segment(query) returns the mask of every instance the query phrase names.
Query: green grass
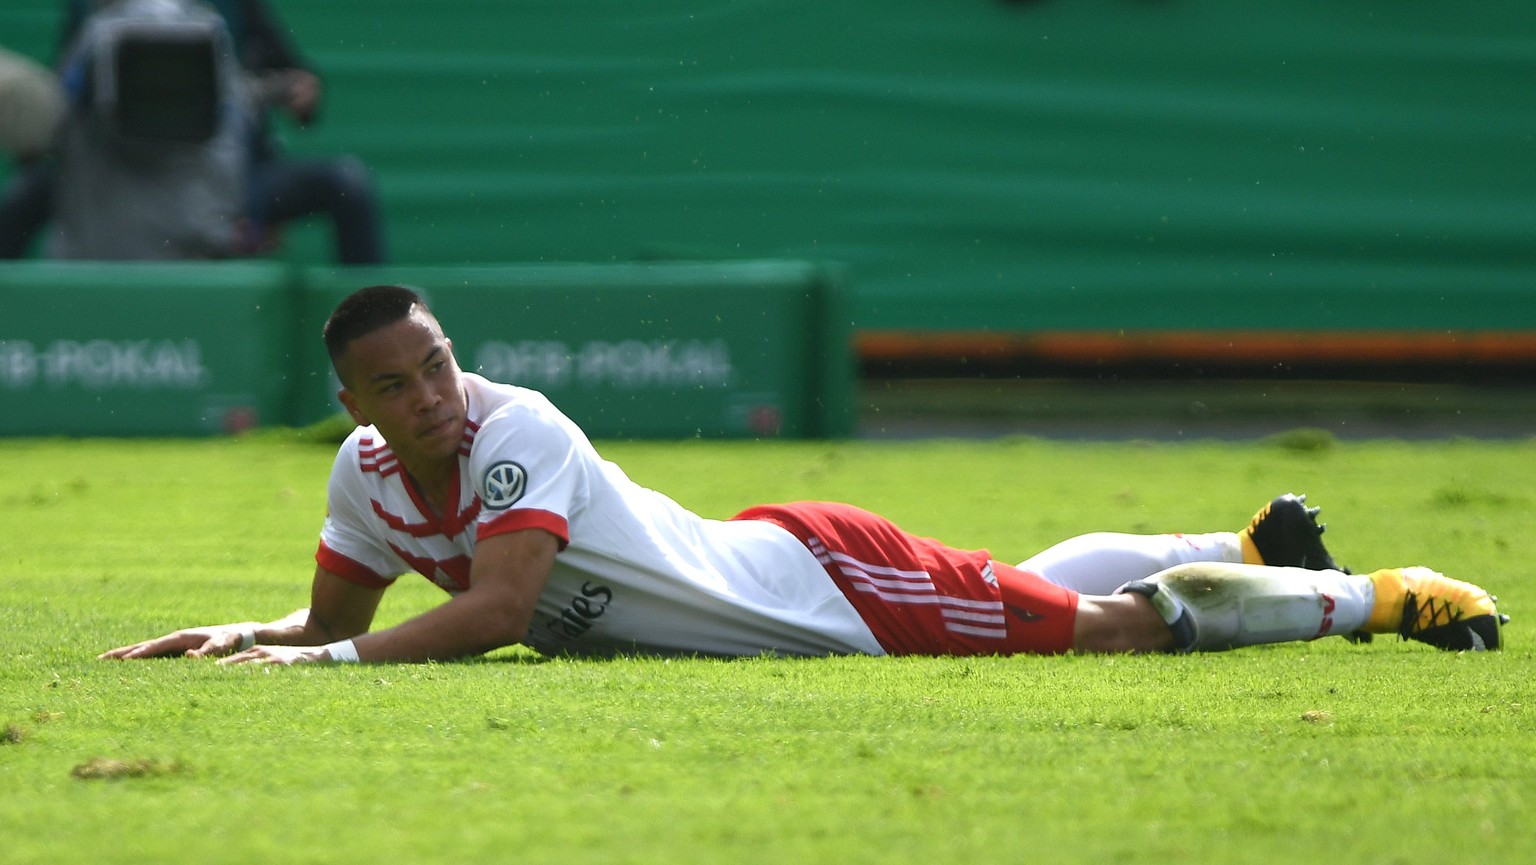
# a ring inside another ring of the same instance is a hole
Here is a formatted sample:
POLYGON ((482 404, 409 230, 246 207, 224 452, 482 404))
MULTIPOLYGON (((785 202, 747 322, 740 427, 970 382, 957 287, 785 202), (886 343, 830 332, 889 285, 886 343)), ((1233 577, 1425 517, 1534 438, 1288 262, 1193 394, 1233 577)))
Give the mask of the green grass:
MULTIPOLYGON (((1488 584, 1515 616, 1503 654, 1453 655, 1387 639, 1362 647, 1335 640, 1189 657, 543 661, 516 649, 465 664, 265 670, 186 661, 96 662, 98 650, 184 625, 278 616, 304 603, 332 449, 273 435, 210 441, 0 441, 0 862, 292 861, 297 862, 1299 862, 1526 862, 1536 808, 1536 724, 1529 628, 1536 597, 1527 556, 1536 504, 1536 443, 1349 443, 1304 433, 1257 444, 1068 444, 1037 442, 607 444, 602 449, 638 479, 713 517, 762 501, 832 497, 879 510, 912 530, 1015 560, 1078 532, 1236 529, 1271 494, 1295 488, 1325 507, 1331 549, 1354 568, 1421 562, 1488 584)), ((380 615, 387 624, 441 600, 423 579, 393 588, 380 615)))

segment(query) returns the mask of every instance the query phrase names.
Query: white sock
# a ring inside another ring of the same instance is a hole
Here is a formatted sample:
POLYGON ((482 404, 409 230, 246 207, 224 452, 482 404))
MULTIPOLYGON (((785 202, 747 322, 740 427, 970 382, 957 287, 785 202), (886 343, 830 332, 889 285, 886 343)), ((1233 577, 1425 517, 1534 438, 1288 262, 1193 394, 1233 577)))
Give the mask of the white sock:
POLYGON ((1069 538, 1020 563, 1018 568, 1038 575, 1050 582, 1083 594, 1109 595, 1125 583, 1146 578, 1180 564, 1204 561, 1241 563, 1243 559, 1240 538, 1235 532, 1146 535, 1105 532, 1097 532, 1069 538))
POLYGON ((1193 563, 1172 568, 1143 581, 1135 581, 1122 589, 1147 595, 1187 650, 1219 650, 1257 644, 1302 640, 1353 633, 1367 622, 1375 598, 1374 587, 1367 576, 1289 567, 1274 567, 1236 563, 1193 563))

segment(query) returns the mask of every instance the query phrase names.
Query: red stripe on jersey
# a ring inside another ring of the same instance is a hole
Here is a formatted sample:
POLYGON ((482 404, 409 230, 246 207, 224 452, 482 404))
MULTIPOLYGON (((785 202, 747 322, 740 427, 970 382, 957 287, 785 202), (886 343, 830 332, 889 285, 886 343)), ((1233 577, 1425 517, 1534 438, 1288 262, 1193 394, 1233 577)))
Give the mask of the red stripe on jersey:
MULTIPOLYGON (((386 443, 375 447, 372 436, 359 439, 359 469, 365 473, 376 473, 383 477, 401 475, 402 488, 424 521, 411 523, 404 515, 392 513, 377 499, 369 500, 374 512, 390 529, 418 538, 442 535, 450 539, 456 537, 475 521, 481 509, 481 501, 476 495, 461 509, 442 518, 437 517, 421 495, 416 485, 403 470, 398 459, 386 443)), ((471 422, 466 425, 459 452, 461 456, 467 456, 479 427, 471 422)), ((455 503, 460 500, 461 480, 461 469, 456 465, 446 500, 455 503)))
POLYGON ((472 420, 466 419, 466 424, 462 443, 459 452, 461 456, 470 456, 472 445, 481 426, 472 420))
POLYGON ((569 531, 566 519, 552 512, 536 509, 517 509, 508 511, 480 524, 477 530, 477 541, 497 535, 528 529, 541 529, 557 536, 561 551, 569 544, 569 531))
POLYGON ((370 437, 364 437, 359 439, 358 451, 361 471, 377 473, 383 476, 389 476, 400 472, 400 463, 387 443, 374 448, 374 439, 370 437))
POLYGON ((390 549, 403 560, 414 570, 451 594, 457 594, 468 589, 470 585, 470 572, 472 561, 469 556, 457 556, 448 560, 437 560, 427 556, 416 556, 391 542, 390 549))
POLYGON ((478 496, 474 496, 471 501, 464 509, 460 510, 454 519, 444 523, 444 530, 448 537, 453 537, 459 534, 476 520, 482 508, 482 501, 478 496))
POLYGON ((889 654, 960 655, 1064 652, 1070 649, 1078 595, 1010 566, 992 561, 986 551, 963 551, 907 533, 882 517, 847 505, 805 502, 752 508, 734 518, 763 520, 779 525, 798 538, 819 561, 889 654))
POLYGON ((429 517, 425 522, 409 522, 404 517, 391 513, 378 500, 370 499, 370 503, 376 516, 391 529, 418 538, 431 537, 440 535, 451 539, 461 533, 478 515, 482 506, 481 501, 477 497, 450 519, 440 520, 429 517))
POLYGON ((393 581, 383 577, 359 562, 329 548, 322 542, 319 546, 315 557, 318 565, 325 570, 349 582, 369 588, 381 589, 389 586, 393 581))
POLYGON ((408 522, 401 516, 388 512, 379 501, 370 499, 373 511, 390 529, 418 538, 436 536, 444 533, 436 522, 424 522, 414 523, 408 522))

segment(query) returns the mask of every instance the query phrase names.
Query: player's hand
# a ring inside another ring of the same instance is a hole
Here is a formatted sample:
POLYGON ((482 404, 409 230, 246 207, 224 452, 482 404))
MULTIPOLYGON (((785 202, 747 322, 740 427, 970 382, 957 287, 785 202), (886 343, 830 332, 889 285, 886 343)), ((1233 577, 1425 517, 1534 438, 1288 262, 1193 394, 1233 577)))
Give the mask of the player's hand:
POLYGON ((248 649, 219 659, 218 664, 223 665, 235 664, 290 665, 305 663, 324 663, 332 660, 324 646, 302 646, 258 645, 248 649))
POLYGON ((188 657, 217 657, 231 654, 239 648, 244 630, 250 626, 228 625, 184 629, 156 638, 112 649, 99 655, 98 659, 135 659, 184 655, 188 657))

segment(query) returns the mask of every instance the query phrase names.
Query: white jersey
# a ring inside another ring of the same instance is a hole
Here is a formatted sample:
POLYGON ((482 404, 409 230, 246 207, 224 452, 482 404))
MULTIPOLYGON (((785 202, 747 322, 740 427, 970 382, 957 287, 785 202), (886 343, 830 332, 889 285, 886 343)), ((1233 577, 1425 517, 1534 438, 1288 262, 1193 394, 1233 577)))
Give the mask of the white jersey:
POLYGON ((454 595, 469 588, 469 569, 477 537, 530 528, 548 530, 563 542, 525 642, 542 653, 608 654, 627 651, 721 655, 885 653, 871 632, 810 551, 785 529, 759 520, 721 521, 701 518, 661 494, 632 482, 618 466, 601 458, 581 430, 540 393, 463 374, 469 414, 452 495, 457 509, 438 519, 416 493, 388 445, 374 427, 358 427, 341 447, 329 483, 328 510, 316 559, 322 567, 354 582, 382 588, 404 573, 415 570, 454 595))

